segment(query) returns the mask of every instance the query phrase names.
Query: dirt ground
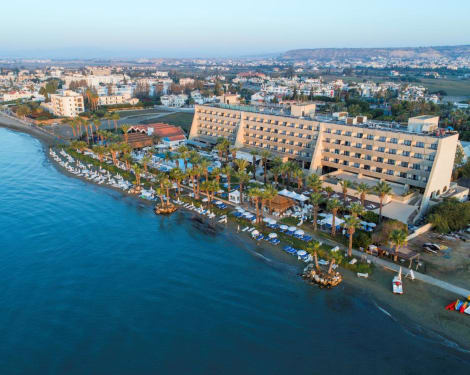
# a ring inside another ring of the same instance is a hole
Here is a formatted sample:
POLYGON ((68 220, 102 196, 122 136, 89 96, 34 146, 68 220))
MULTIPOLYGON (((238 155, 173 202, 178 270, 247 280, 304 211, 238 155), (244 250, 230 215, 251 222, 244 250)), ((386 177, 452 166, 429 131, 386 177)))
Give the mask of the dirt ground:
POLYGON ((412 250, 420 253, 420 258, 424 265, 424 271, 422 268, 420 271, 443 280, 465 288, 470 288, 470 240, 465 242, 459 239, 448 239, 440 238, 439 234, 432 232, 428 232, 415 238, 408 243, 408 247, 412 250), (424 251, 422 245, 427 242, 438 244, 443 249, 436 254, 429 253, 424 251))

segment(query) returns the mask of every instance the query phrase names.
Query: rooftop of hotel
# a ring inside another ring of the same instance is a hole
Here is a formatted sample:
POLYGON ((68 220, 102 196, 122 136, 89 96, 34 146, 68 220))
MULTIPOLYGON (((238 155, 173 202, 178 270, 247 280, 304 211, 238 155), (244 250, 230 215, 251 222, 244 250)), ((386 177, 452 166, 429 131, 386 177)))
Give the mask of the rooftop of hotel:
MULTIPOLYGON (((436 138, 442 138, 456 134, 456 131, 448 131, 445 129, 441 128, 436 131, 428 132, 423 132, 409 131, 406 125, 403 125, 397 122, 392 122, 369 120, 363 123, 347 124, 345 120, 341 120, 328 115, 315 115, 311 117, 306 117, 294 116, 290 114, 290 110, 284 106, 274 104, 262 105, 235 105, 220 103, 209 103, 207 104, 202 104, 201 106, 212 108, 216 107, 217 108, 261 114, 267 115, 287 117, 291 118, 309 120, 339 125, 373 129, 415 135, 421 135, 436 138)), ((425 120, 436 116, 431 115, 416 116, 415 118, 425 120)))

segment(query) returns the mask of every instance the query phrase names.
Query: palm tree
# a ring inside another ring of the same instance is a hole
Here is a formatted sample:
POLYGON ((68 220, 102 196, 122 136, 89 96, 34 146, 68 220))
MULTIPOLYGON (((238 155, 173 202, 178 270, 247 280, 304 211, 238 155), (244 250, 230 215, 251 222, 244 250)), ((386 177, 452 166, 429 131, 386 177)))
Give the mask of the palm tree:
POLYGON ((262 161, 264 172, 264 184, 267 184, 267 162, 270 157, 271 157, 271 153, 267 150, 262 150, 260 154, 262 161))
POLYGON ((205 178, 206 181, 209 180, 209 171, 208 169, 210 165, 210 162, 206 159, 202 159, 204 160, 201 160, 200 164, 199 164, 203 171, 205 178))
POLYGON ((349 207, 349 211, 351 212, 352 216, 357 217, 363 214, 364 212, 364 207, 358 202, 353 202, 349 207))
POLYGON ((145 173, 149 172, 148 171, 148 165, 152 160, 152 159, 151 155, 147 153, 140 161, 140 163, 144 168, 145 173))
POLYGON ((310 198, 311 203, 313 206, 313 218, 314 230, 317 231, 317 224, 318 210, 321 203, 325 201, 321 193, 317 192, 313 192, 315 193, 311 194, 311 200, 310 198))
POLYGON ((177 186, 178 198, 179 198, 181 191, 181 183, 185 177, 184 172, 178 167, 173 169, 170 172, 170 177, 172 181, 176 182, 177 186))
POLYGON ((349 235, 348 256, 348 257, 352 257, 352 252, 353 236, 356 230, 356 229, 360 227, 360 221, 357 217, 353 216, 351 216, 344 219, 343 227, 346 228, 347 231, 349 235))
POLYGON ((242 171, 237 173, 237 176, 239 180, 240 192, 240 203, 243 203, 243 190, 244 186, 248 183, 250 179, 248 174, 246 172, 242 171))
POLYGON ((262 191, 258 188, 255 187, 250 189, 249 188, 248 193, 249 197, 254 201, 256 208, 256 223, 260 223, 260 210, 259 203, 262 196, 262 191))
POLYGON ((365 205, 365 200, 366 194, 370 193, 371 192, 371 188, 368 184, 364 183, 361 183, 357 185, 356 189, 359 194, 360 192, 360 197, 361 203, 364 207, 365 205))
POLYGON ((97 135, 98 134, 100 126, 103 124, 101 122, 96 116, 93 120, 93 124, 95 127, 97 135))
POLYGON ((177 151, 182 159, 183 159, 185 170, 186 172, 188 165, 189 150, 186 146, 182 145, 177 150, 177 151))
POLYGON ((166 194, 165 193, 166 197, 167 203, 166 201, 167 206, 169 205, 170 193, 169 191, 173 186, 170 180, 165 176, 160 182, 161 187, 165 190, 166 194))
POLYGON ((222 173, 226 175, 227 177, 227 190, 230 194, 231 186, 231 177, 234 172, 233 168, 229 165, 226 165, 226 166, 222 168, 222 173))
POLYGON ((165 202, 163 198, 163 197, 165 194, 165 190, 160 186, 154 189, 156 194, 158 195, 160 200, 160 204, 162 208, 165 206, 165 202))
POLYGON ((220 181, 222 170, 221 168, 215 167, 217 168, 213 168, 211 172, 212 176, 214 177, 218 184, 220 181))
POLYGON ((308 176, 307 179, 306 185, 316 193, 318 193, 322 188, 322 182, 320 178, 317 174, 312 174, 308 176))
POLYGON ((126 165, 126 170, 129 170, 130 168, 130 164, 133 160, 133 159, 130 153, 126 152, 125 152, 122 157, 126 165))
POLYGON ((86 130, 87 142, 89 145, 89 138, 88 123, 86 119, 82 117, 81 119, 80 117, 81 123, 81 125, 84 126, 85 130, 86 130))
POLYGON ((207 197, 207 203, 208 201, 207 208, 209 208, 210 202, 210 191, 211 181, 207 180, 206 180, 201 183, 201 190, 205 192, 207 197))
POLYGON ((97 155, 100 163, 100 165, 103 161, 103 157, 107 150, 107 148, 103 146, 99 145, 94 145, 93 148, 94 153, 97 155))
POLYGON ((193 196, 196 197, 196 184, 195 180, 197 175, 197 171, 195 169, 193 164, 193 168, 189 169, 188 172, 187 172, 191 180, 193 192, 193 196))
POLYGON ((281 176, 282 172, 282 168, 279 164, 271 169, 272 174, 273 172, 274 181, 277 187, 278 184, 278 179, 280 174, 281 176))
MULTIPOLYGON (((278 195, 278 191, 275 187, 271 185, 267 185, 264 189, 264 200, 261 202, 266 201, 268 204, 268 208, 270 213, 272 210, 271 205, 274 198, 278 195)), ((262 209, 264 208, 262 205, 262 209)))
POLYGON ((332 236, 335 236, 336 232, 335 220, 336 216, 337 213, 341 206, 341 205, 340 201, 336 199, 333 199, 328 201, 327 206, 328 210, 332 213, 332 227, 331 232, 332 236))
POLYGON ((334 192, 334 190, 329 186, 327 186, 324 191, 327 193, 327 198, 329 199, 334 192))
POLYGON ((120 115, 116 112, 114 112, 111 117, 114 123, 115 131, 117 134, 117 126, 118 122, 120 119, 120 115))
POLYGON ((138 164, 134 164, 132 167, 133 170, 135 175, 136 181, 136 186, 140 186, 141 178, 141 170, 138 164))
POLYGON ((252 159, 253 173, 253 179, 256 180, 256 156, 258 155, 258 151, 254 150, 250 150, 250 154, 252 155, 252 159))
POLYGON ((117 143, 112 143, 109 147, 110 152, 112 156, 113 162, 114 165, 117 166, 117 153, 120 152, 121 148, 119 144, 117 143))
POLYGON ((112 114, 110 112, 106 112, 104 116, 103 117, 106 121, 107 119, 107 126, 108 124, 107 128, 109 129, 110 127, 110 123, 112 119, 112 114))
POLYGON ((196 194, 195 198, 198 199, 199 199, 200 187, 200 176, 205 173, 204 172, 203 168, 199 165, 193 165, 193 168, 195 172, 196 182, 196 194))
POLYGON ((235 164, 237 167, 237 171, 238 173, 242 173, 245 172, 246 168, 247 168, 249 163, 246 160, 242 159, 237 159, 235 160, 235 164))
POLYGON ((374 187, 374 191, 379 195, 380 202, 379 215, 379 219, 380 223, 382 219, 382 212, 383 202, 384 198, 392 192, 392 188, 391 187, 388 183, 384 181, 381 181, 377 183, 378 184, 374 187))
POLYGON ((234 160, 236 159, 236 155, 239 150, 239 148, 235 147, 231 147, 230 150, 231 156, 232 154, 232 159, 234 160))
POLYGON ((303 187, 303 180, 305 176, 304 172, 299 168, 297 168, 293 170, 292 175, 297 181, 297 188, 300 189, 303 187))
POLYGON ((340 187, 341 185, 343 196, 343 202, 346 202, 346 199, 349 188, 353 187, 352 186, 352 183, 348 180, 343 180, 339 182, 340 187))
POLYGON ((399 249, 407 243, 407 234, 404 230, 394 229, 390 234, 389 239, 391 243, 395 246, 395 250, 394 261, 398 261, 398 253, 399 249))
POLYGON ((77 150, 77 151, 82 152, 87 148, 87 143, 83 141, 72 141, 70 145, 77 150))
POLYGON ((128 143, 128 130, 130 129, 130 125, 125 124, 121 126, 121 129, 123 132, 124 139, 125 143, 128 143))

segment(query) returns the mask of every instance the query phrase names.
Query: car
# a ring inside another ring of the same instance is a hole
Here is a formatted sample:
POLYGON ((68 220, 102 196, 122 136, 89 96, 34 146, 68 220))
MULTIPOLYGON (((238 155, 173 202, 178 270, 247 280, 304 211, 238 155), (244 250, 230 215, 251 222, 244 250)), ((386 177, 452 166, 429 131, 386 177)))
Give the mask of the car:
POLYGON ((427 247, 435 251, 437 251, 441 250, 440 246, 436 244, 432 243, 424 243, 423 246, 423 248, 427 247))

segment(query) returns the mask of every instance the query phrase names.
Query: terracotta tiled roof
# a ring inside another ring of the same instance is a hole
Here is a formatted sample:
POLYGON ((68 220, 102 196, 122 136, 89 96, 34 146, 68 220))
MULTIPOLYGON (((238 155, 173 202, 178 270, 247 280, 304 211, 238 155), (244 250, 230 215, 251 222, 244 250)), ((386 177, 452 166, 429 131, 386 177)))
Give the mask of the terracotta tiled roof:
POLYGON ((149 128, 153 128, 153 134, 157 135, 162 138, 166 138, 179 137, 173 140, 181 140, 186 138, 184 131, 179 127, 163 123, 154 123, 156 124, 135 125, 130 128, 129 131, 134 131, 138 130, 147 133, 149 128))

